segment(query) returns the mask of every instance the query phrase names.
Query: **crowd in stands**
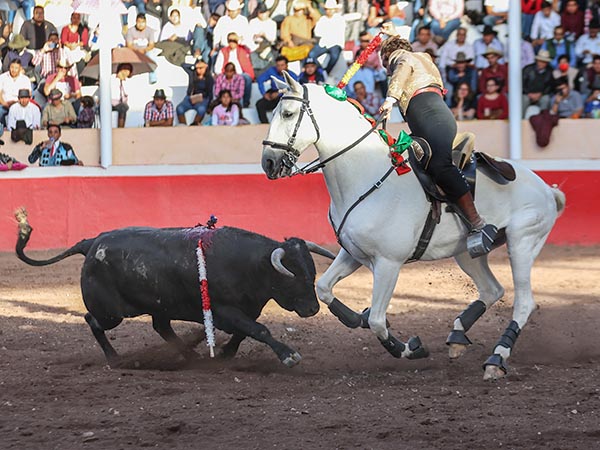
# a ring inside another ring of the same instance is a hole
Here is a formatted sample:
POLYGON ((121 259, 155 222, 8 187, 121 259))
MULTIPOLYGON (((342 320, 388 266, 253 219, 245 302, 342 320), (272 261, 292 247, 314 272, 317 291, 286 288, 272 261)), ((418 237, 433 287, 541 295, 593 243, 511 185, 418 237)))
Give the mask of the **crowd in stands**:
MULTIPOLYGON (((186 95, 177 105, 167 98, 163 89, 158 89, 143 111, 145 126, 172 126, 177 123, 187 125, 186 112, 193 110, 196 114, 189 125, 216 125, 233 126, 245 123, 244 108, 255 108, 260 122, 266 124, 282 93, 273 78, 282 79, 283 69, 302 83, 337 83, 331 74, 341 61, 344 68, 364 51, 383 23, 391 21, 397 26, 409 26, 413 50, 428 53, 438 65, 447 89, 446 101, 458 120, 508 118, 507 24, 509 0, 418 0, 411 2, 372 0, 266 0, 111 0, 112 7, 122 10, 121 36, 102 36, 102 25, 88 27, 88 16, 77 11, 78 0, 48 0, 41 2, 9 0, 14 9, 0 12, 0 51, 3 72, 0 76, 0 122, 15 138, 31 143, 30 131, 54 125, 89 128, 96 124, 94 99, 82 95, 82 87, 98 81, 85 75, 85 68, 104 38, 114 46, 124 46, 153 58, 159 54, 188 74, 189 80, 186 95), (55 2, 73 6, 69 24, 59 28, 45 18, 44 6, 55 2), (126 14, 129 7, 136 8, 136 23, 128 28, 126 14), (14 18, 17 9, 22 9, 25 22, 16 30, 14 18), (257 83, 261 98, 251 105, 252 85, 257 83), (161 29, 155 30, 148 25, 150 15, 161 29), (299 71, 290 70, 290 63, 298 61, 299 71), (469 33, 482 34, 477 39, 469 39, 469 33)), ((545 110, 560 117, 600 118, 600 0, 522 0, 522 28, 523 118, 545 110)), ((362 103, 369 113, 376 116, 387 90, 387 76, 376 51, 348 84, 348 94, 362 103)), ((124 128, 129 106, 129 81, 135 70, 131 64, 121 63, 111 79, 112 107, 117 113, 117 125, 124 128)), ((155 71, 148 78, 150 85, 157 82, 155 71)))

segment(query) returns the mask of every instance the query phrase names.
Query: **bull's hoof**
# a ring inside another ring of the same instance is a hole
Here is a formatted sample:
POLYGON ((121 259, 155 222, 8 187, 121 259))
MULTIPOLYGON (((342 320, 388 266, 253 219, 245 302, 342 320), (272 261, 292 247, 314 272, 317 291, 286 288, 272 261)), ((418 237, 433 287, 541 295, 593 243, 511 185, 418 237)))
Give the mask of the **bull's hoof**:
POLYGON ((456 359, 463 356, 466 352, 468 347, 468 345, 463 344, 452 343, 448 344, 449 348, 448 351, 448 355, 450 359, 456 359))
POLYGON ((498 354, 492 354, 486 361, 483 366, 484 370, 484 374, 483 379, 487 381, 490 380, 497 380, 502 378, 506 376, 508 370, 505 364, 504 360, 502 356, 498 354))
POLYGON ((301 361, 302 357, 298 352, 293 352, 285 358, 281 360, 284 365, 289 368, 291 368, 298 364, 301 361))
POLYGON ((406 358, 411 360, 425 358, 429 356, 429 352, 425 346, 421 342, 419 336, 414 336, 416 337, 411 337, 408 341, 408 348, 410 351, 406 358))

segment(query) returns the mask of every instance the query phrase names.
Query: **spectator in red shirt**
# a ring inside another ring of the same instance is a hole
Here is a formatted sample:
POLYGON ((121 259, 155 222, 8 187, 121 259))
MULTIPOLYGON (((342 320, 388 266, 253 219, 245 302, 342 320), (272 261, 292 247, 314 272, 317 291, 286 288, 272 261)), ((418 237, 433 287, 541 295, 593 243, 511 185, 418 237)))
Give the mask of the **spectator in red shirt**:
POLYGON ((248 107, 250 102, 252 83, 255 77, 254 70, 250 58, 250 50, 243 45, 239 44, 239 37, 234 31, 227 35, 228 46, 221 48, 215 62, 214 71, 217 74, 222 73, 226 64, 231 61, 236 67, 236 71, 242 75, 245 81, 243 101, 243 106, 248 107))
POLYGON ((584 11, 581 10, 576 0, 568 0, 564 10, 561 15, 561 24, 564 30, 566 39, 574 41, 582 35, 584 31, 584 11))
POLYGON ((483 120, 504 119, 508 119, 508 102, 506 96, 499 92, 500 88, 499 81, 494 78, 490 78, 485 83, 486 90, 485 94, 480 97, 477 104, 477 118, 483 120))
POLYGON ((482 70, 479 79, 479 93, 486 93, 487 79, 495 78, 499 84, 502 93, 506 94, 508 90, 508 69, 507 64, 501 64, 498 62, 503 55, 501 51, 493 47, 489 46, 483 56, 488 60, 489 66, 483 69, 482 70))

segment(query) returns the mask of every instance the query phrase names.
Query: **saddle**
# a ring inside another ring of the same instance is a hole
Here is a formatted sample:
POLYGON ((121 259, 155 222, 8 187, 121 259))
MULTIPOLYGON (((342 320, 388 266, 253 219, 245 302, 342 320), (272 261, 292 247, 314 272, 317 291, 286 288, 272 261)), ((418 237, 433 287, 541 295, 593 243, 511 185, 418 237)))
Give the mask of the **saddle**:
MULTIPOLYGON (((443 191, 433 180, 427 171, 432 157, 432 151, 428 142, 423 138, 416 136, 412 136, 413 142, 408 150, 408 160, 427 197, 431 204, 430 211, 415 250, 409 261, 416 261, 423 255, 433 234, 435 228, 441 217, 441 203, 448 203, 447 211, 455 213, 468 225, 466 219, 457 207, 451 202, 443 191)), ((484 153, 474 151, 474 134, 469 132, 458 133, 453 143, 452 158, 453 162, 463 173, 470 187, 473 197, 475 196, 476 176, 478 171, 484 174, 497 183, 504 185, 516 179, 516 173, 511 164, 505 161, 499 160, 484 153)), ((505 239, 504 231, 502 228, 494 243, 494 247, 502 245, 505 239)))

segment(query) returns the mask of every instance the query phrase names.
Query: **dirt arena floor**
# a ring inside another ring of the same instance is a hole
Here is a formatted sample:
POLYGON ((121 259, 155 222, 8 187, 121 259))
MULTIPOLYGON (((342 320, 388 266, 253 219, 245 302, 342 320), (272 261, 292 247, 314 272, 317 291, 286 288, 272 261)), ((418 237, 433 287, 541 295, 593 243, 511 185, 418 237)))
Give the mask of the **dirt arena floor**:
MULTIPOLYGON (((592 449, 600 446, 600 248, 545 247, 533 271, 533 282, 538 306, 518 341, 507 378, 497 382, 483 382, 481 366, 510 320, 513 294, 506 254, 502 248, 491 256, 492 268, 506 289, 505 298, 483 316, 468 334, 475 343, 461 360, 449 361, 445 341, 454 317, 474 298, 475 290, 469 279, 450 261, 412 264, 403 270, 388 312, 392 330, 404 339, 417 333, 432 352, 428 359, 417 361, 392 359, 368 330, 348 330, 324 308, 315 316, 304 320, 269 303, 261 319, 276 337, 302 353, 303 361, 291 370, 283 366, 267 346, 247 339, 234 360, 210 360, 204 342, 197 349, 207 358, 192 365, 184 363, 153 330, 147 318, 127 320, 108 335, 123 359, 119 367, 108 367, 83 317, 84 309, 79 290, 79 272, 83 258, 78 255, 50 267, 34 268, 19 262, 13 254, 0 254, 0 449, 121 449, 138 448, 183 449, 350 449, 592 449)), ((371 274, 363 269, 338 285, 336 295, 357 310, 370 305, 371 274)), ((203 335, 200 325, 176 322, 175 329, 189 341, 203 335)), ((31 252, 33 257, 47 258, 52 252, 31 252)), ((228 336, 219 332, 216 339, 222 344, 228 336)), ((326 262, 318 257, 319 271, 324 270, 326 262)))

